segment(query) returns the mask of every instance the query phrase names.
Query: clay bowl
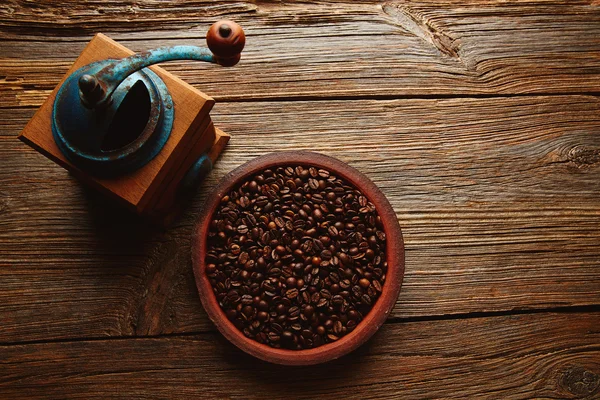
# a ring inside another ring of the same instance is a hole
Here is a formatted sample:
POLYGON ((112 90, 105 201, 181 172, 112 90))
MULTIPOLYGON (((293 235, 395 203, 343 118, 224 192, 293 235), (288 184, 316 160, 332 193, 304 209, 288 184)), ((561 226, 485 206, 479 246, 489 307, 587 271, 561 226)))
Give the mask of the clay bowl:
POLYGON ((316 153, 306 152, 280 152, 261 156, 237 168, 224 177, 208 198, 195 229, 192 245, 192 256, 194 273, 201 301, 209 317, 224 336, 231 342, 242 350, 260 359, 277 364, 290 365, 308 365, 321 363, 335 359, 352 351, 368 340, 384 322, 392 309, 398 297, 404 273, 404 246, 401 230, 393 209, 381 191, 366 177, 355 169, 336 159, 316 153), (386 247, 388 270, 382 293, 371 310, 353 331, 336 341, 313 349, 299 350, 276 349, 248 338, 230 322, 218 304, 205 270, 205 261, 207 236, 211 219, 218 206, 223 195, 254 173, 281 165, 306 165, 324 168, 341 177, 361 190, 375 206, 382 219, 386 238, 386 247))

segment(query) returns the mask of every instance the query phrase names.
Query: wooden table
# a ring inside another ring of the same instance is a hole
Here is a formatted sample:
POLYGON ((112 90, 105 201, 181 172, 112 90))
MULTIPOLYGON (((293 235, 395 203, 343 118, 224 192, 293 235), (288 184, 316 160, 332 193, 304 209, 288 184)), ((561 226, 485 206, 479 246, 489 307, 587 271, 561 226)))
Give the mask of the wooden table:
POLYGON ((111 0, 93 3, 4 0, 0 8, 0 398, 313 398, 600 398, 600 26, 600 4, 597 0, 521 2, 459 0, 379 2, 372 1, 232 2, 200 0, 189 2, 111 0), (304 368, 286 368, 261 362, 239 351, 216 332, 201 306, 193 279, 190 257, 190 232, 208 190, 231 169, 263 153, 291 149, 314 150, 342 159, 368 175, 388 197, 403 228, 406 244, 406 274, 403 289, 391 317, 374 338, 354 353, 329 364, 304 368), (69 174, 15 139, 17 135, 95 32, 101 31, 137 51, 162 45, 203 43, 207 26, 225 16, 244 25, 248 40, 242 62, 232 70, 190 62, 173 62, 164 67, 215 98, 214 123, 233 135, 230 145, 184 215, 165 232, 117 208, 78 183, 69 174))

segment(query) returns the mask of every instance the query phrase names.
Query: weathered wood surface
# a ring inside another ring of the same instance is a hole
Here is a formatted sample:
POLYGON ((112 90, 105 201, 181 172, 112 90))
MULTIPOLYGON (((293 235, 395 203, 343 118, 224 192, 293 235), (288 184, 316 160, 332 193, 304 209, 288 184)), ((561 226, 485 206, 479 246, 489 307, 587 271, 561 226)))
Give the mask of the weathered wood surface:
POLYGON ((282 98, 305 98, 418 95, 495 95, 499 94, 600 92, 600 70, 597 63, 600 50, 600 4, 596 1, 551 1, 506 3, 499 0, 422 2, 414 1, 380 2, 328 2, 324 1, 290 2, 250 2, 198 1, 184 4, 160 1, 140 2, 110 1, 97 4, 53 1, 35 2, 9 0, 0 5, 0 39, 4 39, 0 56, 0 103, 2 107, 39 105, 59 80, 93 34, 99 30, 135 50, 176 43, 203 43, 208 25, 225 15, 234 18, 245 27, 248 39, 242 62, 235 69, 211 68, 196 62, 169 63, 165 67, 218 100, 282 98))
POLYGON ((258 155, 277 150, 315 150, 340 158, 368 175, 386 194, 398 215, 406 241, 406 278, 393 317, 412 317, 600 304, 600 205, 597 198, 600 191, 600 99, 589 96, 550 96, 525 98, 362 101, 281 102, 217 104, 213 113, 214 123, 234 136, 190 209, 172 230, 164 233, 139 223, 112 208, 100 209, 103 199, 84 190, 66 173, 15 140, 12 134, 30 118, 32 110, 12 110, 2 133, 0 182, 4 207, 0 219, 0 251, 6 268, 0 269, 0 313, 13 316, 0 325, 0 342, 91 336, 150 335, 211 330, 197 298, 189 258, 189 235, 205 194, 226 172, 258 155))
POLYGON ((510 316, 441 321, 386 324, 373 339, 350 356, 317 367, 283 368, 256 360, 233 347, 221 337, 212 333, 186 336, 120 340, 102 340, 19 345, 0 348, 4 356, 0 361, 0 393, 5 398, 41 399, 50 397, 80 399, 215 398, 276 398, 336 399, 345 398, 376 399, 486 398, 513 399, 543 398, 548 399, 594 398, 600 383, 600 313, 575 313, 510 316))
POLYGON ((176 398, 247 397, 362 398, 597 398, 600 393, 600 61, 600 3, 596 1, 373 1, 233 2, 198 0, 187 2, 109 0, 97 3, 7 0, 0 7, 0 398, 176 398), (353 354, 327 365, 289 370, 261 363, 241 353, 214 331, 199 303, 191 269, 189 235, 207 192, 227 171, 260 154, 290 149, 319 151, 346 161, 369 176, 390 199, 404 231, 406 246, 406 278, 393 315, 373 340, 353 354), (16 140, 17 135, 96 31, 101 31, 136 51, 162 45, 203 42, 209 24, 225 17, 241 22, 249 41, 241 63, 232 70, 182 61, 164 67, 218 100, 212 115, 216 126, 232 134, 232 141, 177 224, 166 232, 137 219, 81 185, 65 171, 16 140))

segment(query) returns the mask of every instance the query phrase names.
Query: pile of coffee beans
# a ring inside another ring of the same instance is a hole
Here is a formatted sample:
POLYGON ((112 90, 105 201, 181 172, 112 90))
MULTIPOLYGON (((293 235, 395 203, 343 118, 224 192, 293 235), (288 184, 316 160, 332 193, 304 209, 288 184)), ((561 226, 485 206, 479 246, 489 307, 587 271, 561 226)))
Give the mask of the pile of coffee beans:
POLYGON ((207 242, 206 271, 218 302, 228 318, 247 337, 276 348, 299 349, 314 348, 337 340, 355 329, 380 296, 387 272, 385 249, 386 239, 381 220, 374 205, 355 187, 326 170, 308 166, 281 166, 265 170, 250 177, 221 198, 220 204, 212 217, 207 242))

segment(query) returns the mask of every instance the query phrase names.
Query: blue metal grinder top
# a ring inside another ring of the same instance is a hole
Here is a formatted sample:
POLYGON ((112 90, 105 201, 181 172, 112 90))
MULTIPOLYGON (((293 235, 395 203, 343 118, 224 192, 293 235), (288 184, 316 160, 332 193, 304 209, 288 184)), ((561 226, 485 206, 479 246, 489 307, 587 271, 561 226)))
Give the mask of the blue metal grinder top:
MULTIPOLYGON (((162 79, 147 67, 154 64, 174 60, 196 60, 231 66, 238 62, 245 42, 244 33, 238 25, 229 21, 221 21, 212 26, 207 35, 208 48, 192 46, 176 46, 159 48, 120 59, 109 59, 88 64, 71 74, 60 87, 53 106, 52 129, 54 140, 61 151, 70 162, 90 174, 99 177, 115 177, 135 171, 148 163, 161 151, 168 139, 172 129, 175 111, 169 91, 162 79)), ((202 154, 199 161, 207 158, 202 154)), ((192 167, 190 172, 199 170, 192 167)))

